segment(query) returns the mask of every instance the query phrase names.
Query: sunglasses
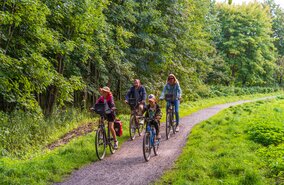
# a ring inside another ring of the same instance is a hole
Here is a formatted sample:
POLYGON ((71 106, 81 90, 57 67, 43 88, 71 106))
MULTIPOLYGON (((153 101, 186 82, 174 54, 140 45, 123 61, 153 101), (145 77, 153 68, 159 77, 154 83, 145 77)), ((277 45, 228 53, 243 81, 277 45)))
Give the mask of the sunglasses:
POLYGON ((175 79, 171 77, 172 78, 168 78, 168 80, 175 79))

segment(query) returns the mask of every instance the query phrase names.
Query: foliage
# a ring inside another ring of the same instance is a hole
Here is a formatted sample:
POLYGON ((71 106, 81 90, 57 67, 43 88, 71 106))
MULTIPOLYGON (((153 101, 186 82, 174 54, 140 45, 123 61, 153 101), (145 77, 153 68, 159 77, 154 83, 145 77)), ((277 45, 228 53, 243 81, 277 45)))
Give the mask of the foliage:
POLYGON ((269 9, 256 2, 252 3, 240 5, 233 5, 221 4, 217 5, 219 12, 218 16, 222 26, 221 36, 216 43, 217 50, 224 55, 224 59, 231 70, 228 71, 232 78, 231 84, 239 86, 269 85, 274 83, 273 78, 273 73, 275 65, 275 48, 273 44, 271 19, 269 13, 269 9))
POLYGON ((272 144, 277 145, 283 142, 284 140, 284 129, 283 129, 280 127, 271 126, 271 122, 267 123, 255 123, 255 125, 253 125, 248 129, 248 133, 250 137, 250 139, 254 141, 264 145, 265 146, 271 145, 272 144))
POLYGON ((42 148, 48 146, 46 145, 57 139, 69 131, 78 126, 79 123, 86 122, 82 120, 87 120, 88 115, 82 112, 80 112, 74 109, 68 109, 63 111, 61 110, 56 111, 52 118, 46 119, 41 115, 31 112, 15 111, 10 114, 0 112, 1 117, 0 134, 0 155, 2 156, 14 158, 15 157, 20 158, 24 158, 27 156, 32 156, 41 151, 42 148))
POLYGON ((272 22, 273 38, 275 38, 274 43, 274 44, 278 51, 278 55, 276 63, 277 68, 275 73, 278 84, 283 86, 283 75, 284 55, 284 9, 277 5, 274 0, 266 0, 265 2, 264 0, 264 5, 268 6, 270 9, 270 14, 272 18, 272 22))
MULTIPOLYGON (((16 109, 41 112, 46 116, 50 116, 56 107, 63 107, 67 105, 80 106, 84 102, 85 107, 93 103, 99 94, 97 89, 101 86, 109 85, 116 99, 122 99, 125 93, 130 86, 133 78, 139 78, 150 93, 158 94, 161 90, 169 73, 175 73, 179 80, 184 93, 183 99, 192 100, 205 96, 211 96, 206 92, 209 88, 207 84, 213 85, 260 86, 274 85, 273 73, 278 81, 282 80, 282 70, 274 68, 275 52, 271 35, 277 36, 278 40, 274 42, 280 53, 279 47, 281 42, 281 9, 274 8, 270 10, 274 13, 272 25, 267 8, 258 3, 239 6, 223 4, 216 5, 214 1, 196 1, 190 0, 174 1, 168 0, 124 1, 54 0, 18 1, 6 0, 0 3, 1 10, 0 17, 1 22, 0 35, 0 109, 6 112, 11 112, 16 109)), ((281 66, 281 60, 276 64, 281 66)))

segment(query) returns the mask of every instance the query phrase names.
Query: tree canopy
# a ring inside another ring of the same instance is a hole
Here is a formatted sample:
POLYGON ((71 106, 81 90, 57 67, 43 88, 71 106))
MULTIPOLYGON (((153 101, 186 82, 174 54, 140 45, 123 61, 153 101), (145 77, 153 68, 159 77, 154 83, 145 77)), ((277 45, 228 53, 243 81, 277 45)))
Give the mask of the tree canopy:
POLYGON ((99 86, 109 85, 117 99, 122 99, 126 91, 131 85, 134 78, 139 78, 146 87, 148 92, 159 94, 168 74, 175 73, 181 83, 185 99, 195 99, 199 93, 206 93, 209 85, 248 86, 260 86, 283 85, 284 24, 284 14, 283 9, 276 5, 274 1, 268 0, 263 4, 257 2, 240 5, 235 5, 206 0, 195 1, 191 0, 112 0, 79 0, 5 0, 0 2, 0 110, 5 111, 21 109, 39 112, 50 115, 55 107, 68 105, 81 106, 82 102, 90 104, 97 98, 99 86))

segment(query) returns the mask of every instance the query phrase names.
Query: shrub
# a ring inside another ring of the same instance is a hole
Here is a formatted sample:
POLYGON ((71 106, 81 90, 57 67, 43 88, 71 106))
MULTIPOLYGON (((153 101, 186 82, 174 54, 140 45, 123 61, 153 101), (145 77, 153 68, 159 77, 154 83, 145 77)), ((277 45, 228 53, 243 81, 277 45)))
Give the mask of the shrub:
POLYGON ((284 141, 284 132, 283 128, 274 126, 271 125, 273 124, 267 125, 263 123, 259 124, 251 125, 249 129, 248 130, 249 138, 255 142, 259 143, 265 146, 271 145, 272 144, 277 145, 282 142, 284 141))

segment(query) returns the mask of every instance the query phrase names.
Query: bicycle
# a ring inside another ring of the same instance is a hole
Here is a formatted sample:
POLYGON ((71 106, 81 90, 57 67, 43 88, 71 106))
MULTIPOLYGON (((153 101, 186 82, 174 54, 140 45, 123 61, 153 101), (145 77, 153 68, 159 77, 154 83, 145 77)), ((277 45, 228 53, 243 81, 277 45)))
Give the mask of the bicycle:
POLYGON ((138 121, 138 119, 142 119, 145 117, 138 115, 138 111, 137 109, 139 105, 136 100, 135 98, 129 98, 128 103, 131 109, 130 121, 129 124, 129 132, 131 140, 134 140, 136 136, 135 137, 136 131, 137 130, 138 132, 138 134, 140 137, 143 131, 144 125, 144 121, 143 119, 143 124, 140 124, 138 121))
POLYGON ((96 131, 95 140, 95 144, 96 154, 99 160, 101 160, 104 158, 106 151, 106 146, 109 145, 109 147, 111 154, 114 154, 116 150, 114 148, 114 141, 113 137, 110 132, 109 126, 107 126, 107 132, 105 129, 105 123, 104 125, 105 119, 105 104, 103 103, 99 103, 97 104, 96 104, 93 110, 98 114, 100 115, 99 124, 98 123, 98 128, 96 131))
POLYGON ((171 129, 174 135, 176 133, 176 129, 175 112, 175 107, 173 99, 173 96, 174 98, 173 94, 166 94, 165 96, 165 100, 168 102, 170 102, 170 106, 167 108, 166 115, 166 139, 168 140, 170 137, 170 135, 171 129))
POLYGON ((156 140, 156 130, 153 124, 150 123, 155 120, 151 118, 146 118, 146 120, 145 120, 147 123, 145 134, 143 138, 143 155, 146 162, 150 161, 152 147, 155 155, 156 156, 158 155, 158 151, 160 142, 160 140, 156 140))

